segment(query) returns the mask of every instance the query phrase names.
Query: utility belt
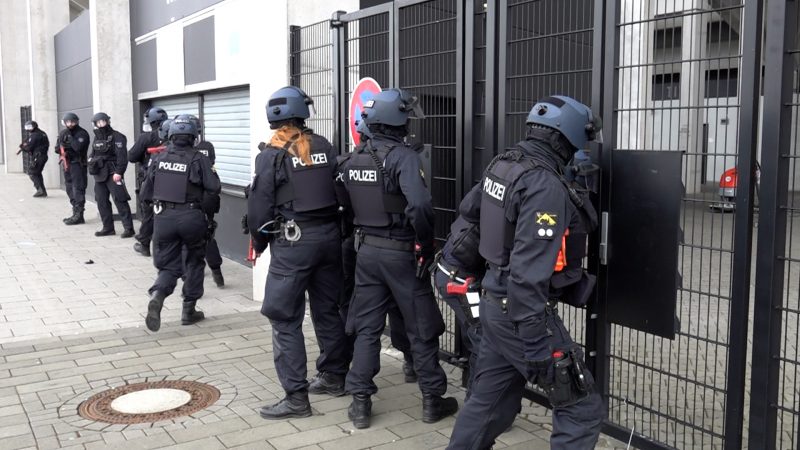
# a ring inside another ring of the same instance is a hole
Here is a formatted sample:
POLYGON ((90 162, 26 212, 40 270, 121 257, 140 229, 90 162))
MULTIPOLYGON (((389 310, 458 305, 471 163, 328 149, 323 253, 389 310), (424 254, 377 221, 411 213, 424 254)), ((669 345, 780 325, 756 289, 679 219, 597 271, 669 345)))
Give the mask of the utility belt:
POLYGON ((159 214, 166 209, 185 210, 198 209, 202 210, 202 203, 197 202, 177 203, 165 201, 156 201, 154 204, 154 213, 159 214))
POLYGON ((376 248, 401 251, 413 252, 415 249, 415 243, 412 241, 402 241, 384 237, 374 235, 366 234, 363 229, 357 229, 355 233, 355 249, 357 252, 362 244, 366 244, 376 248))
MULTIPOLYGON (((482 300, 486 301, 499 307, 506 313, 508 308, 509 301, 507 296, 499 296, 495 295, 484 289, 481 289, 481 296, 482 300)), ((559 300, 551 298, 547 300, 545 308, 546 313, 553 314, 557 312, 556 310, 559 300)))
POLYGON ((286 241, 291 242, 299 241, 302 236, 302 228, 308 228, 333 223, 336 221, 336 217, 313 219, 303 220, 287 219, 283 216, 279 216, 275 219, 267 222, 260 227, 257 232, 270 236, 282 236, 286 241))

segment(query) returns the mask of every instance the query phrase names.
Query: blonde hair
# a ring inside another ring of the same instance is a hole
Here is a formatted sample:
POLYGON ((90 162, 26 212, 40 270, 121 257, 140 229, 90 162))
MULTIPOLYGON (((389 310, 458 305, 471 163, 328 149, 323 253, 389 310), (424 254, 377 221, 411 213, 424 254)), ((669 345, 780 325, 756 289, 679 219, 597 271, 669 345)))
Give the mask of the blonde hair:
POLYGON ((311 141, 309 135, 305 133, 300 129, 294 125, 286 124, 277 129, 271 138, 270 145, 279 148, 286 148, 289 153, 294 156, 299 157, 302 162, 307 166, 313 165, 310 154, 311 150, 311 141))

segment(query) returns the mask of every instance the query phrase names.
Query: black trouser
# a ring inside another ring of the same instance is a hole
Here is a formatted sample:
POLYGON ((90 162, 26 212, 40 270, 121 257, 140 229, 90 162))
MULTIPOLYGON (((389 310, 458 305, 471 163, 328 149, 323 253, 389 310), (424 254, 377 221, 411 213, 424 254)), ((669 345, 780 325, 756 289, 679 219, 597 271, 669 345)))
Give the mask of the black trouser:
POLYGON ((346 378, 346 390, 352 394, 373 394, 378 391, 373 379, 380 369, 380 338, 385 326, 387 312, 395 304, 404 320, 421 392, 428 395, 441 395, 446 392, 447 381, 438 359, 438 338, 444 331, 444 323, 434 298, 430 281, 417 279, 415 275, 416 268, 413 252, 383 249, 364 244, 359 249, 356 267, 356 286, 348 318, 347 329, 356 333, 352 366, 346 378))
MULTIPOLYGON (((479 352, 478 369, 469 399, 459 413, 451 437, 449 449, 465 449, 482 450, 491 448, 496 438, 512 424, 519 409, 523 391, 532 372, 524 358, 523 342, 517 334, 515 324, 509 320, 507 313, 497 304, 482 300, 480 304, 480 317, 483 333, 479 352)), ((599 394, 595 391, 573 405, 553 409, 553 429, 550 439, 551 448, 561 450, 594 450, 605 415, 605 408, 599 394)), ((576 345, 554 310, 548 312, 546 319, 549 337, 541 340, 549 353, 557 348, 562 349, 576 345)))
POLYGON ((471 319, 467 314, 462 305, 460 295, 452 295, 447 293, 447 285, 450 280, 449 276, 437 268, 435 272, 435 285, 442 299, 453 311, 461 331, 461 343, 465 353, 469 359, 469 378, 467 384, 467 397, 471 396, 471 388, 477 371, 478 357, 478 349, 480 348, 481 336, 481 325, 479 321, 471 319))
POLYGON ((130 206, 128 202, 130 197, 124 184, 118 184, 114 182, 112 176, 111 175, 103 182, 96 182, 95 187, 95 199, 97 203, 98 210, 104 230, 114 229, 114 225, 111 204, 109 197, 113 195, 113 200, 121 219, 121 221, 125 230, 134 230, 130 206))
MULTIPOLYGON (((343 285, 342 294, 340 298, 340 309, 342 320, 346 322, 349 308, 355 286, 355 272, 357 256, 354 246, 354 235, 352 235, 342 241, 343 277, 343 285)), ((410 352, 411 346, 406 331, 402 316, 397 307, 391 307, 388 313, 390 338, 392 346, 403 353, 407 357, 411 356, 410 352)), ((350 344, 348 364, 352 357, 352 346, 354 345, 355 335, 351 335, 349 340, 350 344)))
MULTIPOLYGON (((222 257, 215 236, 211 236, 207 241, 206 253, 205 260, 207 264, 210 269, 215 270, 220 268, 222 264, 222 257)), ((207 215, 209 223, 214 220, 214 214, 209 214, 207 215)))
POLYGON ((320 352, 316 365, 317 371, 343 375, 348 371, 348 345, 343 322, 339 312, 339 304, 342 276, 341 244, 337 225, 332 222, 327 224, 303 227, 301 240, 289 243, 282 236, 274 239, 269 245, 271 258, 261 313, 271 321, 273 332, 273 353, 277 375, 285 392, 289 394, 308 389, 306 348, 302 330, 307 291, 311 315, 320 352))
POLYGON ((65 186, 68 197, 73 208, 77 208, 83 210, 85 206, 85 194, 87 187, 87 180, 88 178, 86 165, 81 165, 78 160, 70 161, 69 169, 64 171, 65 186))
POLYGON ((42 173, 45 165, 48 159, 46 154, 42 153, 34 153, 30 158, 29 165, 27 169, 27 172, 34 186, 37 191, 44 191, 45 187, 42 173))
POLYGON ((138 210, 137 214, 141 222, 138 234, 134 238, 145 247, 149 247, 153 236, 154 229, 154 213, 152 204, 150 204, 140 200, 137 206, 138 210))
POLYGON ((160 214, 156 215, 154 221, 154 247, 153 262, 158 271, 158 276, 149 292, 159 291, 168 296, 172 294, 180 277, 185 276, 182 292, 185 302, 195 301, 203 295, 206 219, 202 211, 198 209, 181 209, 165 208, 160 214), (186 248, 185 261, 182 257, 182 250, 186 248))

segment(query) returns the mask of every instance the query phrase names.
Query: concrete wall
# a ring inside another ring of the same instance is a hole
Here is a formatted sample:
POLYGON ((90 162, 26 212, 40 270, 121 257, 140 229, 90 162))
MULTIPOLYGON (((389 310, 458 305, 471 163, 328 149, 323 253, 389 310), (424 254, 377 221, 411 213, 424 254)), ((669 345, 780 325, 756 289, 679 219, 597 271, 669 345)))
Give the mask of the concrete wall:
MULTIPOLYGON (((7 172, 22 172, 22 157, 15 154, 22 139, 19 107, 31 105, 30 90, 30 64, 27 25, 27 5, 25 1, 13 1, 3 4, 3 11, 0 15, 0 44, 2 51, 1 69, 2 73, 2 85, 3 133, 3 151, 5 158, 7 172)), ((39 124, 51 135, 51 130, 45 129, 45 124, 39 124)))

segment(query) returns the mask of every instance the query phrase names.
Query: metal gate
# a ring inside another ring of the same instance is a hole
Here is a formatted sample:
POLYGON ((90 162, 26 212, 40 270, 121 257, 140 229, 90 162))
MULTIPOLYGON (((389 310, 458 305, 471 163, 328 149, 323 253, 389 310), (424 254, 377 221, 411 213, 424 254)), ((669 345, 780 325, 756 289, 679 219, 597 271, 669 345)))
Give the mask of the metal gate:
MULTIPOLYGON (((338 13, 332 21, 292 30, 292 81, 319 98, 330 98, 334 110, 320 119, 332 127, 331 138, 341 149, 349 148, 346 105, 357 80, 369 75, 382 85, 409 88, 419 95, 429 119, 412 123, 412 133, 432 147, 432 191, 437 217, 437 238, 444 239, 462 194, 476 182, 492 156, 524 137, 526 115, 534 100, 553 93, 571 95, 588 104, 605 119, 605 142, 593 155, 606 173, 597 201, 607 226, 591 239, 587 266, 599 279, 596 298, 588 309, 562 308, 561 313, 577 341, 583 345, 610 411, 603 431, 639 448, 800 448, 800 357, 798 350, 800 259, 793 237, 800 178, 795 162, 800 156, 797 130, 800 126, 800 45, 797 3, 786 0, 633 0, 400 0, 348 14, 338 13), (642 233, 641 212, 630 208, 633 195, 652 201, 650 237, 642 233), (736 189, 721 192, 719 182, 731 173, 735 169, 736 189), (658 268, 658 274, 638 273, 642 266, 658 268), (634 246, 652 245, 654 256, 634 246), (299 59, 323 62, 294 64, 299 59), (650 281, 658 292, 646 292, 650 281), (646 291, 631 293, 630 285, 646 291)), ((462 364, 459 333, 445 308, 448 333, 441 339, 444 358, 462 364)), ((530 389, 527 396, 545 405, 547 400, 530 389)))

